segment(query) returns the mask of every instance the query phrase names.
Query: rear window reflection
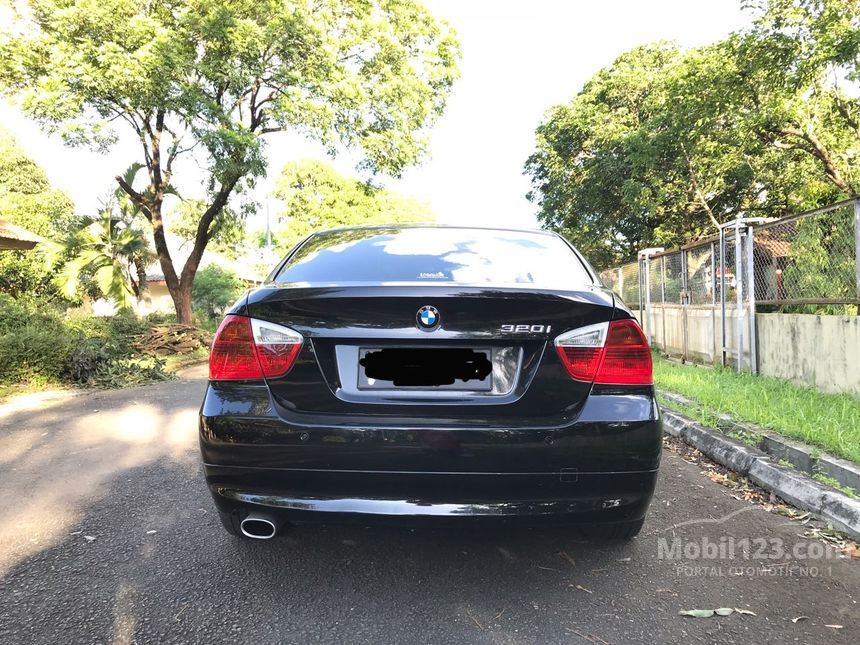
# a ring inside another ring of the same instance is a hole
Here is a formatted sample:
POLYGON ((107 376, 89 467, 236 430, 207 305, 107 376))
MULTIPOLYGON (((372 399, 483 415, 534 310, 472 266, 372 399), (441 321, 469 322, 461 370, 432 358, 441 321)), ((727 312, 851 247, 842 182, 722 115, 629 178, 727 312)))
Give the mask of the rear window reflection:
POLYGON ((529 287, 557 289, 567 289, 593 283, 583 265, 563 240, 553 235, 525 232, 470 229, 417 227, 411 228, 353 229, 323 233, 312 237, 300 247, 276 278, 277 282, 316 285, 371 283, 415 283, 529 287))

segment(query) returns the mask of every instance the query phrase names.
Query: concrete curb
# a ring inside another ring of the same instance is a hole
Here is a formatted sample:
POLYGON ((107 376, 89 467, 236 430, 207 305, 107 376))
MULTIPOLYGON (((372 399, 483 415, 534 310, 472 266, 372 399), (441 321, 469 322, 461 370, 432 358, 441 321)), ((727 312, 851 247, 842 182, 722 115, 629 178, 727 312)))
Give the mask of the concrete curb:
MULTIPOLYGON (((740 423, 728 414, 717 416, 726 429, 736 432, 751 439, 756 438, 756 447, 778 461, 783 460, 788 461, 800 470, 808 474, 820 473, 835 480, 840 484, 860 492, 860 466, 849 461, 829 454, 798 441, 790 439, 761 427, 750 424, 740 423)), ((672 392, 660 391, 660 396, 671 403, 687 407, 700 407, 695 402, 672 392)))
POLYGON ((772 458, 762 451, 739 442, 713 429, 705 427, 686 417, 673 411, 664 409, 662 413, 664 429, 667 434, 679 438, 700 451, 718 463, 748 478, 758 485, 797 507, 820 516, 832 526, 856 539, 860 541, 860 501, 818 482, 802 473, 774 462, 772 458))

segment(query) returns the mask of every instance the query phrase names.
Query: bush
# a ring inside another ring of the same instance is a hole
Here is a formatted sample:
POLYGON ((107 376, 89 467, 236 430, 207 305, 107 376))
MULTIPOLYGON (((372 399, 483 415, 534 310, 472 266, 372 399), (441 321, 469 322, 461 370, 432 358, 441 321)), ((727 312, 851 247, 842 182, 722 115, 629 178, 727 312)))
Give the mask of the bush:
POLYGON ((77 331, 87 338, 98 338, 111 343, 115 346, 115 353, 126 355, 130 354, 134 351, 133 344, 134 337, 145 333, 150 327, 148 320, 137 317, 134 312, 120 312, 114 316, 108 317, 85 315, 75 315, 68 320, 67 325, 70 329, 77 331))
POLYGON ((109 387, 120 387, 170 379, 170 374, 165 371, 165 362, 154 356, 134 357, 129 350, 115 342, 96 337, 81 338, 69 356, 66 373, 69 379, 76 383, 109 387))
POLYGON ((68 365, 76 340, 60 323, 54 322, 50 324, 27 325, 10 332, 0 335, 0 380, 13 383, 22 382, 44 383, 61 380, 65 377, 68 365))
POLYGON ((152 324, 148 319, 142 319, 129 312, 112 317, 100 317, 78 314, 66 320, 58 307, 47 301, 34 298, 15 299, 0 293, 0 382, 41 384, 61 382, 116 387, 170 378, 163 360, 156 357, 138 356, 133 344, 136 337, 146 332, 152 324))
POLYGON ((95 380, 95 376, 111 362, 116 359, 124 357, 124 354, 119 353, 116 347, 98 337, 81 337, 71 353, 66 368, 66 373, 73 382, 83 384, 92 384, 95 380))
POLYGON ((43 299, 27 297, 17 299, 5 294, 0 293, 0 335, 29 326, 38 327, 55 324, 62 324, 62 313, 59 307, 53 303, 43 299))

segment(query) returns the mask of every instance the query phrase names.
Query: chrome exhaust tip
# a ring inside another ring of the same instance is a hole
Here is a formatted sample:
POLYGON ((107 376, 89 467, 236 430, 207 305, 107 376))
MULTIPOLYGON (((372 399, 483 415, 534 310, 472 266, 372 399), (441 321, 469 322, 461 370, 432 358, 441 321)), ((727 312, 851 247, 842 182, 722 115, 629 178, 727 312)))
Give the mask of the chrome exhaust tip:
POLYGON ((279 527, 279 522, 272 518, 252 513, 242 520, 240 527, 241 533, 248 538, 264 540, 273 538, 277 534, 279 527))

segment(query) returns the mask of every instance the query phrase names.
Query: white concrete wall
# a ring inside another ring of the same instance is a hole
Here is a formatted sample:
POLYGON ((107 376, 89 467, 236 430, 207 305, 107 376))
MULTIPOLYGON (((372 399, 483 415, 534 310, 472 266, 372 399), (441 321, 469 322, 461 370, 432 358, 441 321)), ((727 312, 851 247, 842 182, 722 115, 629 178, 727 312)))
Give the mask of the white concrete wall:
POLYGON ((827 392, 852 392, 860 395, 860 316, 836 316, 801 314, 757 314, 759 372, 811 385, 827 392))
MULTIPOLYGON (((860 316, 822 316, 802 314, 756 314, 756 350, 759 373, 814 386, 826 392, 848 392, 860 394, 860 316)), ((646 325, 653 346, 673 356, 684 357, 691 361, 715 364, 721 362, 721 317, 719 307, 703 306, 652 305, 650 328, 646 325)), ((733 309, 727 309, 727 363, 736 364, 736 317, 733 309)), ((743 361, 746 368, 750 366, 749 321, 743 320, 743 361)))

